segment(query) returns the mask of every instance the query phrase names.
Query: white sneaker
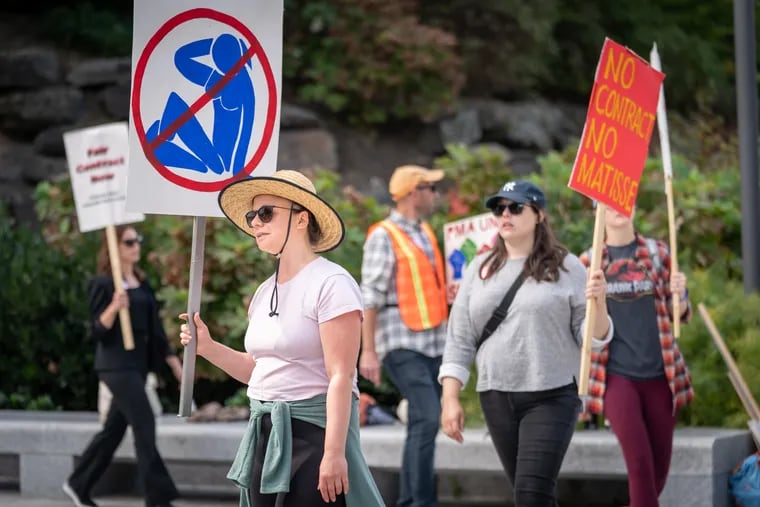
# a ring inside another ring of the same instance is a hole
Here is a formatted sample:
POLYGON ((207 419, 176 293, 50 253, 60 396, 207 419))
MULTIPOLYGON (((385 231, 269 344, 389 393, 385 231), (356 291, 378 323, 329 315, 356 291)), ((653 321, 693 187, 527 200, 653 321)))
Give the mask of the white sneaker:
POLYGON ((79 495, 72 488, 67 480, 63 483, 62 488, 63 492, 72 500, 77 507, 98 507, 95 503, 90 500, 89 501, 80 499, 79 495))
POLYGON ((408 422, 408 399, 402 399, 399 403, 396 409, 396 415, 401 423, 406 425, 408 422))

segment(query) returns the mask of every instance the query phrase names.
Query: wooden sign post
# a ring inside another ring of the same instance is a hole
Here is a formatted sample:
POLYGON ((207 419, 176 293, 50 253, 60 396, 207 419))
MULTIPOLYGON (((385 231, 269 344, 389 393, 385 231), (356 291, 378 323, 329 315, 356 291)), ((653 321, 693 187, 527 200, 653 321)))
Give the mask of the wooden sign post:
MULTIPOLYGON (((672 165, 664 90, 664 85, 661 85, 657 113, 657 120, 664 176, 669 229, 669 242, 671 265, 671 272, 678 271, 676 230, 674 204, 672 181, 673 179, 672 165)), ((681 303, 679 294, 672 298, 673 318, 673 336, 678 339, 680 335, 681 303)), ((655 44, 650 54, 650 60, 652 67, 661 72, 661 64, 656 44, 655 44)))
MULTIPOLYGON (((108 225, 105 230, 106 234, 108 250, 115 292, 119 293, 124 292, 123 277, 118 247, 118 240, 114 225, 108 225)), ((120 308, 119 314, 124 350, 133 350, 135 346, 133 336, 129 308, 120 308)))

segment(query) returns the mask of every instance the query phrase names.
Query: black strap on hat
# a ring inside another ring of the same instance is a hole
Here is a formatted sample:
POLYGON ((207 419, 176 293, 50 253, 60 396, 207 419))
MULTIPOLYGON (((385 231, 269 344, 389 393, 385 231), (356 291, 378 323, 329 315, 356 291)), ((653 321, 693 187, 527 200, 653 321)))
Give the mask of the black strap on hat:
POLYGON ((275 266, 274 287, 270 299, 270 309, 269 318, 280 315, 277 311, 279 302, 277 286, 280 262, 280 257, 288 241, 291 228, 292 214, 295 209, 293 206, 295 204, 291 201, 288 219, 288 224, 286 233, 286 237, 280 250, 275 256, 276 257, 275 266))

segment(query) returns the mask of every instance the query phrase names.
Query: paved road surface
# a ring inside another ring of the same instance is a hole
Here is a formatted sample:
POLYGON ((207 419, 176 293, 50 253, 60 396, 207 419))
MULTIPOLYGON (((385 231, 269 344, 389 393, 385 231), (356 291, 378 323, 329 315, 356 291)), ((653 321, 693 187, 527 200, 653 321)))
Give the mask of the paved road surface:
MULTIPOLYGON (((4 491, 0 490, 0 507, 73 507, 73 502, 66 500, 51 500, 22 498, 17 492, 4 491)), ((176 507, 238 507, 237 501, 228 499, 221 500, 211 499, 194 499, 190 500, 178 500, 172 504, 176 507)), ((136 497, 102 497, 95 500, 100 507, 144 507, 143 499, 136 497)), ((439 507, 494 507, 501 504, 486 503, 468 504, 439 503, 439 507)))
MULTIPOLYGON (((73 502, 64 499, 56 500, 51 500, 32 498, 24 498, 15 492, 0 492, 0 506, 5 507, 73 507, 73 502)), ((144 507, 144 502, 141 498, 133 497, 104 497, 96 499, 99 507, 144 507)), ((238 503, 233 500, 179 500, 174 503, 174 507, 236 507, 238 503)))

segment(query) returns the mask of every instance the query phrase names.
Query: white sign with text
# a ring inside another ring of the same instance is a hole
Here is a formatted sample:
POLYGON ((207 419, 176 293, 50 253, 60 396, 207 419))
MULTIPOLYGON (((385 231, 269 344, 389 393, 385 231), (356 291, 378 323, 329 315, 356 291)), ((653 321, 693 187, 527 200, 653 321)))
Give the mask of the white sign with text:
POLYGON ((107 226, 142 221, 145 217, 139 213, 130 213, 125 210, 129 146, 128 146, 126 121, 66 132, 63 136, 66 155, 76 207, 80 232, 85 232, 103 228, 107 226))
POLYGON ((453 302, 456 293, 464 270, 477 255, 491 249, 498 229, 497 221, 492 213, 485 213, 444 224, 443 230, 444 234, 444 253, 446 269, 446 284, 449 303, 453 302))

